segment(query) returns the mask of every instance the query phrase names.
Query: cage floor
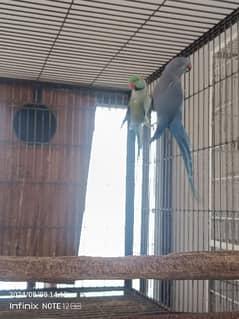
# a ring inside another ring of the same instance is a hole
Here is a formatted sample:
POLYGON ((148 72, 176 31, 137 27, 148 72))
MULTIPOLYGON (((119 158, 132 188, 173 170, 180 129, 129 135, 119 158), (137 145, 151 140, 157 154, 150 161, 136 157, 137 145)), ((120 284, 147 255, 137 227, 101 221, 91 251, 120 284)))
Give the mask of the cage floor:
POLYGON ((137 316, 155 314, 165 312, 158 304, 132 290, 125 290, 123 295, 111 296, 98 296, 87 297, 85 296, 73 298, 64 298, 63 296, 60 298, 41 298, 37 297, 29 298, 4 298, 0 300, 0 318, 57 318, 114 318, 127 318, 131 316, 137 316))

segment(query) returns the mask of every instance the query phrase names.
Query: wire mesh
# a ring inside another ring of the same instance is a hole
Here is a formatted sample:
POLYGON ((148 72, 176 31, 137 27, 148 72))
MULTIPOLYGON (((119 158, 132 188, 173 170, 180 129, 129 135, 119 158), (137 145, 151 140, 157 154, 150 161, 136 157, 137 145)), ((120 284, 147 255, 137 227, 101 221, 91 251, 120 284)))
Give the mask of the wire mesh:
POLYGON ((126 87, 126 81, 129 73, 138 74, 147 77, 159 67, 165 64, 169 59, 182 50, 238 7, 238 1, 226 1, 208 0, 202 4, 195 0, 157 0, 143 1, 121 0, 116 2, 112 0, 68 0, 54 1, 44 0, 40 1, 24 0, 3 0, 0 4, 0 31, 1 51, 0 71, 2 77, 26 79, 64 83, 76 83, 87 86, 126 87))
MULTIPOLYGON (((148 78, 152 92, 157 78, 166 62, 179 53, 190 54, 194 69, 184 77, 185 105, 184 122, 191 141, 196 185, 201 198, 200 202, 193 201, 188 185, 180 153, 170 134, 166 133, 157 145, 151 146, 150 159, 147 153, 149 135, 145 140, 143 160, 138 162, 137 170, 144 168, 136 177, 137 184, 149 179, 149 199, 145 195, 147 188, 136 187, 135 205, 137 217, 135 225, 138 232, 133 253, 167 254, 173 251, 238 249, 238 216, 239 212, 238 181, 239 169, 238 165, 239 139, 238 135, 239 41, 238 1, 207 0, 204 4, 194 0, 159 0, 142 1, 84 0, 37 1, 23 0, 3 0, 0 5, 1 76, 33 80, 78 83, 88 86, 124 87, 129 73, 136 73, 148 78), (141 216, 141 234, 139 228, 141 216)), ((136 283, 137 288, 146 293, 167 308, 178 311, 238 310, 238 281, 163 281, 149 280, 136 283)), ((16 140, 15 176, 21 177, 20 156, 30 163, 32 171, 43 170, 44 146, 26 145, 16 140), (37 158, 41 167, 35 167, 37 158), (28 156, 30 147, 32 156, 28 156)), ((64 166, 76 151, 74 140, 77 126, 63 130, 61 143, 64 166), (72 148, 72 153, 67 152, 72 148)), ((62 128, 73 122, 76 109, 75 98, 70 95, 57 100, 61 106, 72 102, 72 108, 60 107, 58 111, 62 118, 62 128)), ((128 95, 105 95, 100 93, 97 97, 99 105, 114 104, 123 97, 121 105, 125 105, 128 95)), ((12 96, 17 96, 19 105, 34 99, 31 90, 21 93, 16 90, 12 96)), ((26 231, 21 212, 23 207, 19 206, 19 215, 16 219, 16 232, 16 238, 26 231)), ((49 215, 37 231, 41 234, 42 228, 53 227, 57 231, 61 226, 50 225, 49 215)), ((60 148, 58 143, 48 145, 49 154, 48 161, 54 161, 51 150, 60 148)), ((7 167, 7 158, 4 163, 7 179, 11 184, 15 181, 7 167)), ((10 194, 7 200, 2 193, 2 202, 6 203, 6 211, 11 211, 10 194)), ((13 131, 7 133, 2 131, 2 145, 7 137, 13 140, 13 131)), ((14 115, 15 101, 9 103, 11 123, 14 115)), ((22 255, 21 247, 17 243, 13 254, 22 255)), ((38 184, 39 193, 51 185, 38 184)), ((38 243, 29 242, 37 252, 40 247, 38 243)), ((6 235, 1 236, 1 247, 5 247, 6 235)), ((3 216, 1 222, 6 225, 8 216, 3 216)), ((42 247, 47 247, 47 238, 43 238, 42 247)), ((22 247, 28 247, 25 238, 22 247)), ((40 205, 38 214, 43 213, 40 205)), ((67 218, 63 225, 69 225, 67 218)), ((19 199, 23 196, 20 189, 19 199)), ((13 158, 13 152, 8 156, 13 158)))
MULTIPOLYGON (((184 124, 191 143, 193 160, 195 182, 200 198, 198 202, 194 200, 189 187, 179 148, 168 132, 158 141, 156 147, 151 148, 149 168, 150 174, 154 178, 149 178, 150 189, 155 195, 150 201, 150 207, 148 212, 154 219, 154 225, 150 224, 149 229, 149 234, 153 232, 154 236, 149 235, 148 252, 161 255, 171 252, 215 250, 238 250, 239 191, 238 187, 239 163, 239 106, 239 20, 238 16, 220 27, 220 33, 215 28, 215 34, 209 33, 204 37, 204 41, 188 49, 193 69, 185 75, 182 82, 185 96, 184 115, 184 124)), ((175 311, 203 312, 208 311, 234 311, 239 309, 238 281, 196 281, 155 281, 148 281, 148 294, 169 309, 175 311)), ((152 91, 157 80, 150 84, 152 91)))

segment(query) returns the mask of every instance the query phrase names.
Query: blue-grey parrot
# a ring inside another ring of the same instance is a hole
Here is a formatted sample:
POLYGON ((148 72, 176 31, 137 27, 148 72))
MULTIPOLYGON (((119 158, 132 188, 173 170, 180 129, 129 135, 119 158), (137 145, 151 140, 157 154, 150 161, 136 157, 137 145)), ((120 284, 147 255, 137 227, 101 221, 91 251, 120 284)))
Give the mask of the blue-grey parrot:
POLYGON ((181 78, 184 73, 191 70, 191 65, 189 57, 176 57, 167 64, 153 92, 153 107, 158 115, 158 122, 156 130, 150 142, 160 138, 165 129, 168 128, 176 140, 181 151, 189 181, 194 197, 197 197, 197 193, 194 186, 193 177, 192 159, 190 150, 189 139, 182 123, 182 110, 184 103, 184 97, 181 82, 181 78))
POLYGON ((138 149, 138 157, 142 146, 143 132, 143 125, 150 126, 149 113, 150 115, 151 105, 152 99, 149 94, 147 85, 144 79, 135 75, 133 75, 128 79, 128 83, 131 90, 131 94, 127 111, 126 115, 123 121, 122 126, 128 119, 129 123, 129 129, 134 131, 137 139, 138 149))

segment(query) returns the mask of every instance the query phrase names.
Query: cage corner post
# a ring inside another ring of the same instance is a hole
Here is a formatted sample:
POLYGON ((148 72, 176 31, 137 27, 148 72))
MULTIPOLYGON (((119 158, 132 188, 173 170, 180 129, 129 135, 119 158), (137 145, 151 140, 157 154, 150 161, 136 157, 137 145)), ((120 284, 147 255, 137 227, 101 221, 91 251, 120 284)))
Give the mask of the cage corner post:
MULTIPOLYGON (((126 178, 125 201, 125 256, 133 255, 133 241, 134 235, 133 237, 134 227, 134 205, 135 183, 135 133, 129 129, 129 123, 127 129, 127 143, 126 166, 126 178)), ((132 280, 125 280, 125 289, 132 289, 132 280)))
MULTIPOLYGON (((147 255, 148 253, 148 245, 149 239, 148 241, 149 231, 149 156, 150 148, 149 144, 150 136, 150 130, 148 127, 144 127, 144 133, 143 152, 142 157, 143 155, 142 173, 141 204, 141 230, 140 251, 140 255, 147 255)), ((147 288, 148 284, 147 280, 143 279, 140 279, 140 292, 145 295, 147 294, 147 288)))

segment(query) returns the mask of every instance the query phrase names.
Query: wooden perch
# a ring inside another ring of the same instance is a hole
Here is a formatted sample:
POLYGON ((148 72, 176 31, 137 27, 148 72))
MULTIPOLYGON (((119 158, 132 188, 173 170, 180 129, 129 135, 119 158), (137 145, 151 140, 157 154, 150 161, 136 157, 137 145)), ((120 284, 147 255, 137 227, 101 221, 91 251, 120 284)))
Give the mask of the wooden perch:
POLYGON ((0 280, 5 281, 30 281, 59 282, 69 280, 96 279, 133 279, 137 278, 148 279, 167 279, 178 280, 201 279, 205 280, 210 279, 239 279, 239 252, 232 251, 218 252, 196 252, 176 253, 165 256, 138 256, 116 257, 112 258, 108 257, 88 257, 84 256, 76 257, 24 257, 0 256, 0 280))

